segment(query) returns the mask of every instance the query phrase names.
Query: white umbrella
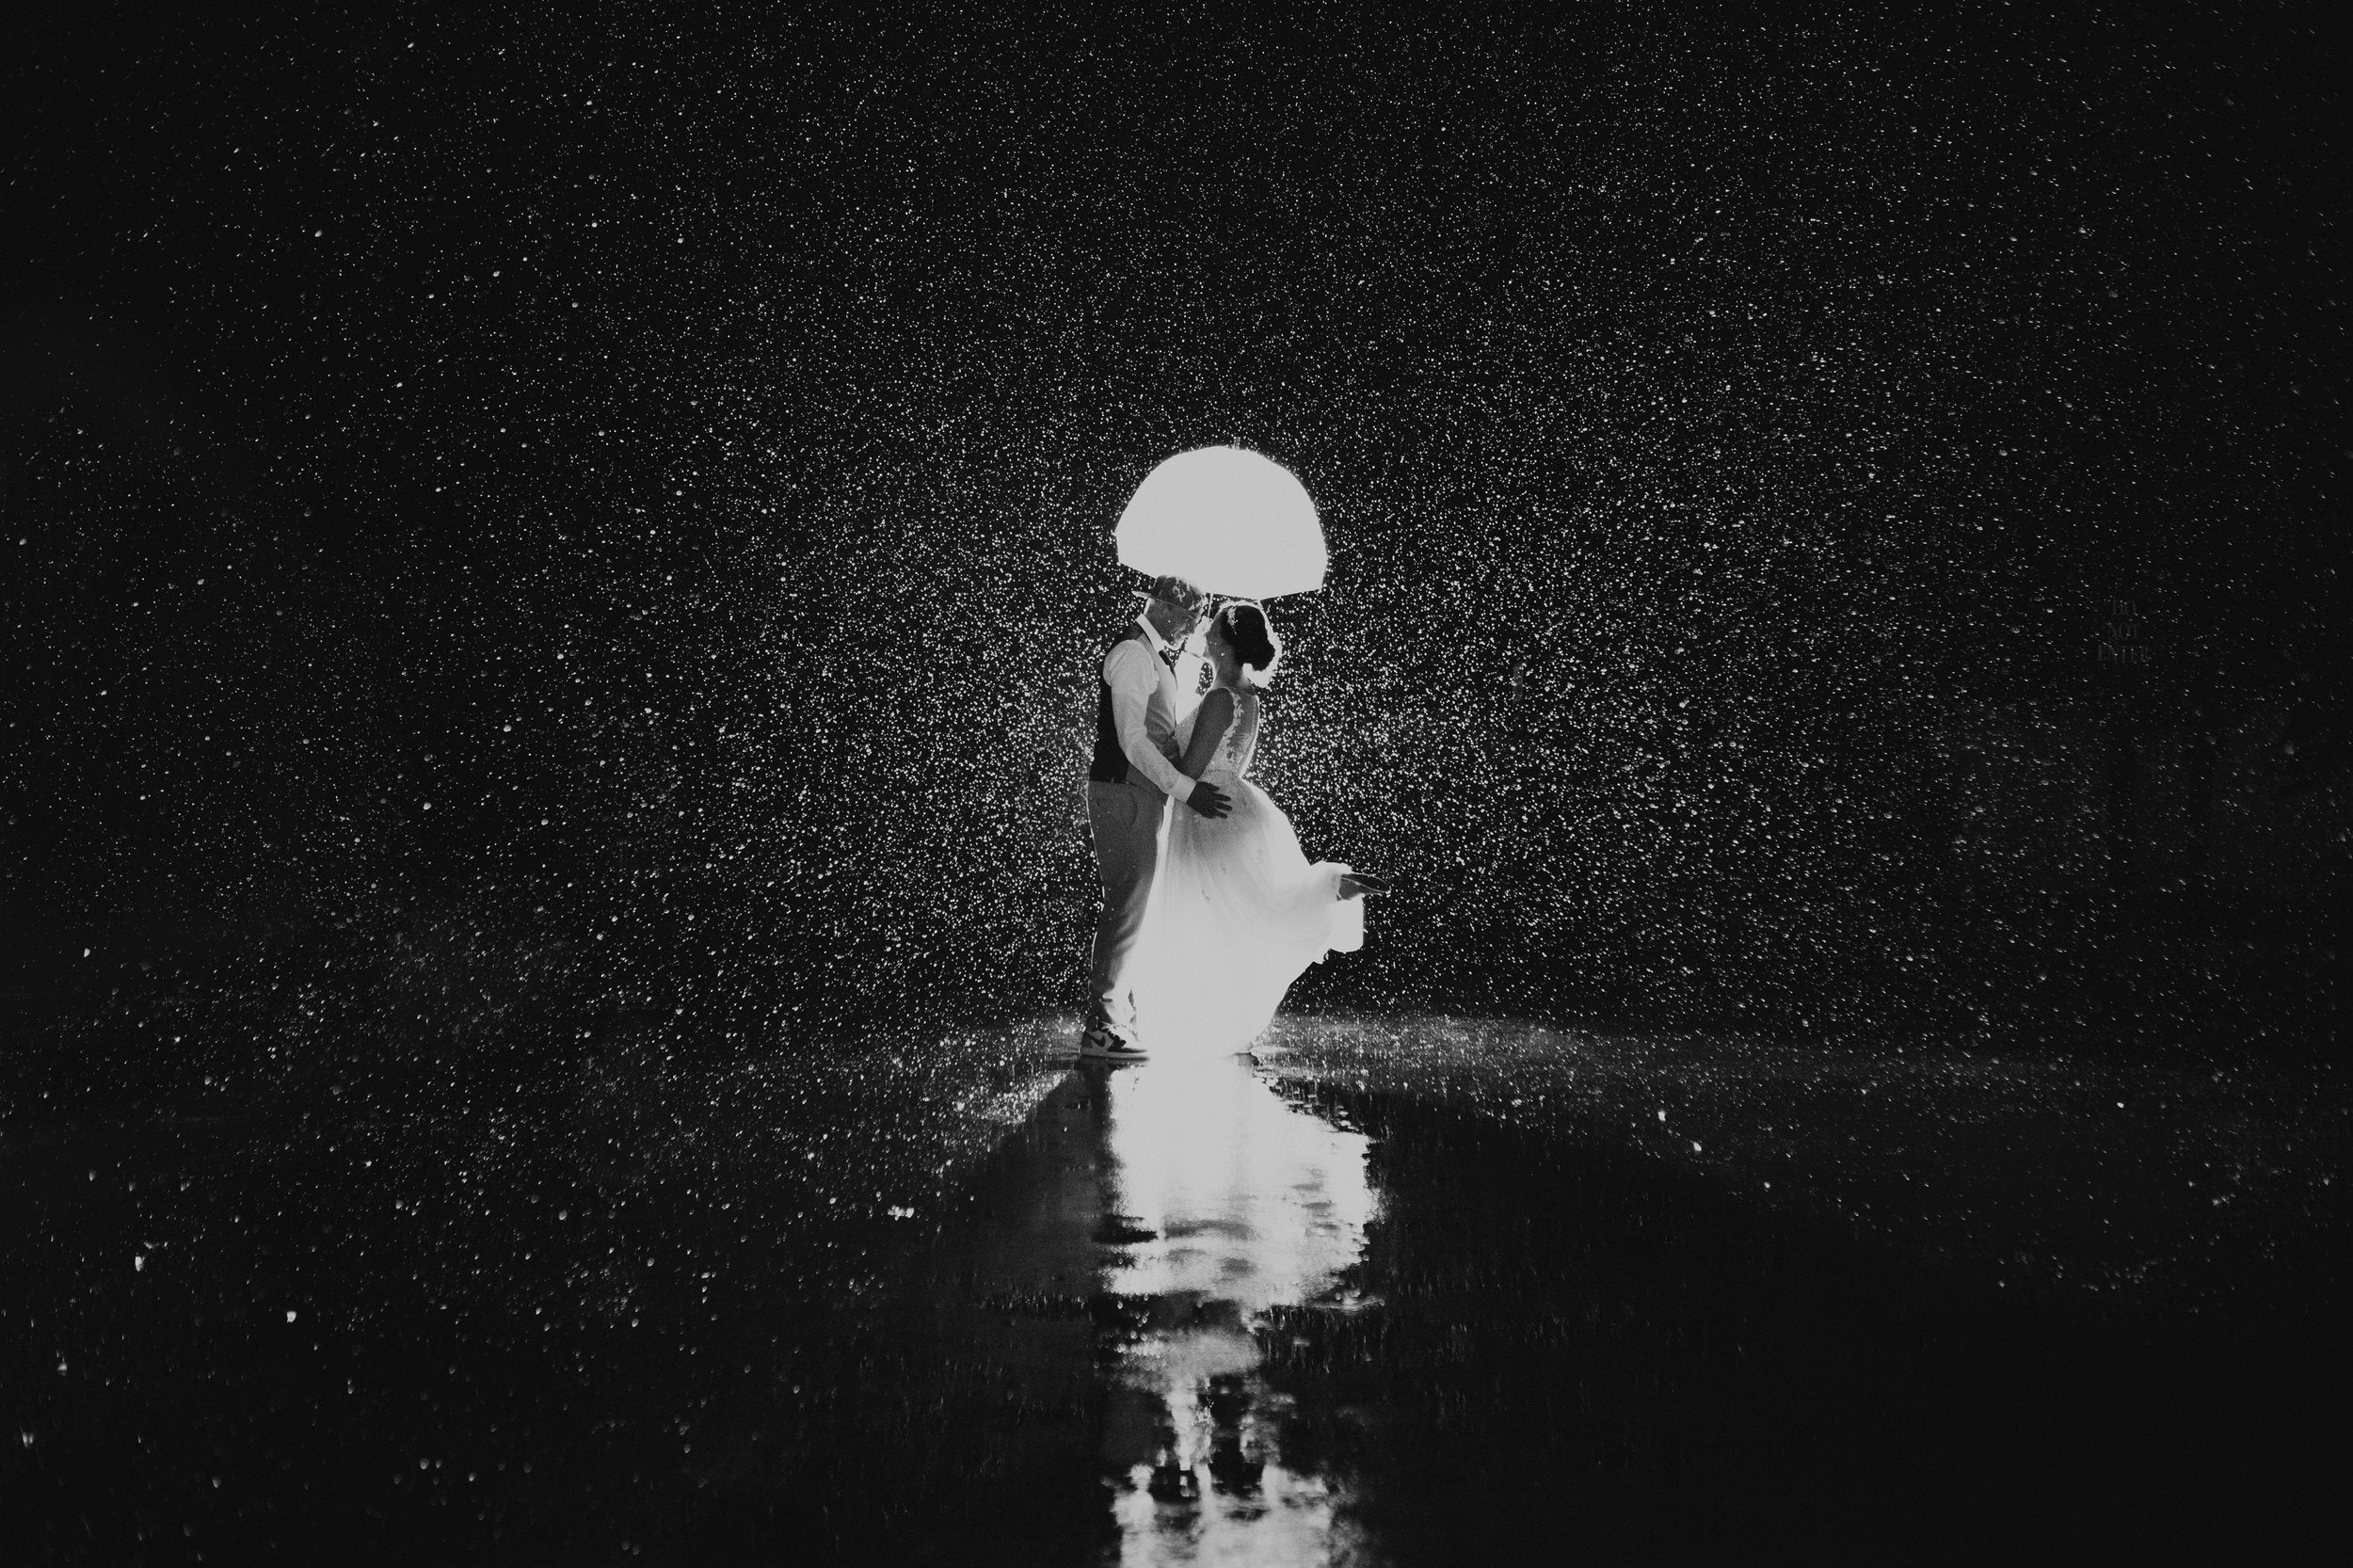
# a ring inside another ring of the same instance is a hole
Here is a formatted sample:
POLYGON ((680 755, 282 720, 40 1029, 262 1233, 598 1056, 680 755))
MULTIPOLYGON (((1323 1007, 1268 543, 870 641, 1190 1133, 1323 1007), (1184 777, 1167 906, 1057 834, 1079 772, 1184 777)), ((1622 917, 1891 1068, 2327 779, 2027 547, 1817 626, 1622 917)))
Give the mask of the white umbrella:
POLYGON ((1259 599, 1317 590, 1324 584, 1327 553, 1316 508, 1296 476, 1270 458, 1237 447, 1216 446, 1183 452, 1161 462, 1144 478, 1124 510, 1114 531, 1120 563, 1148 576, 1177 575, 1212 596, 1259 599))

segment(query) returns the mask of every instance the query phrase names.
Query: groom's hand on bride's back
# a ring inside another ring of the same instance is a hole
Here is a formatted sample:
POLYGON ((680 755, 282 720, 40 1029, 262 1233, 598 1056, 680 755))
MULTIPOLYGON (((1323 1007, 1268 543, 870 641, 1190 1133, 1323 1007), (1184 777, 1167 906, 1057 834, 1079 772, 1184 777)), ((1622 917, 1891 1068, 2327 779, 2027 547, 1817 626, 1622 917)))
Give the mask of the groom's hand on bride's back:
POLYGON ((1196 780, 1185 804, 1206 818, 1218 819, 1227 815, 1231 808, 1230 800, 1223 791, 1204 780, 1196 780))

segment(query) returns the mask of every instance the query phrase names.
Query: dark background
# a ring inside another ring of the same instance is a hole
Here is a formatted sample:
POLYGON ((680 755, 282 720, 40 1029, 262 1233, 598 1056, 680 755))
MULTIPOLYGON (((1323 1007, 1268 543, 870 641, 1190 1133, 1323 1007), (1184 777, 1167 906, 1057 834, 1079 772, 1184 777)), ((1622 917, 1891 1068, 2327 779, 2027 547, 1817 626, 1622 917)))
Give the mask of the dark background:
POLYGON ((1394 879, 1366 952, 1312 974, 1298 1000, 1695 1024, 1930 1031, 2115 1048, 2332 1052, 2343 991, 2349 796, 2345 591, 2334 562, 2346 473, 2345 30, 2325 6, 1780 14, 1589 5, 1546 21, 1176 9, 990 22, 645 7, 353 16, 273 8, 236 23, 128 6, 24 23, 6 84, 1 879, 20 1085, 298 1074, 318 1058, 496 1051, 527 1016, 690 1008, 737 1041, 790 1040, 856 1016, 924 1020, 1074 1008, 1095 888, 1076 814, 1094 655, 1131 607, 1108 536, 1125 494, 1161 456, 1231 440, 1289 463, 1321 504, 1337 564, 1324 593, 1274 607, 1292 642, 1260 769, 1310 848, 1394 879))

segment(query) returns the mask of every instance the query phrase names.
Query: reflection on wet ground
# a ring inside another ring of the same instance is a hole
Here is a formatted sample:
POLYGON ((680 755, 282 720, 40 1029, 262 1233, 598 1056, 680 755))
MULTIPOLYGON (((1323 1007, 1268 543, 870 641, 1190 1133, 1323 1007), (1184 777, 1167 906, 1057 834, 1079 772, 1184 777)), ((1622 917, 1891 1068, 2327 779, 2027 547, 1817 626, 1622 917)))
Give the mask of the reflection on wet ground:
POLYGON ((1341 1562, 2288 1558, 2338 1531, 2328 1503, 2342 1469, 2345 1098, 2330 1082, 1680 1038, 1630 1040, 1454 1019, 1284 1019, 1261 1060, 1072 1066, 1066 1020, 935 1040, 874 1039, 728 1069, 674 1065, 653 1026, 598 1041, 539 1090, 396 1111, 360 1096, 67 1127, 12 1115, 1 1149, 12 1244, 0 1267, 0 1540, 28 1561, 1341 1562))
POLYGON ((1286 1462, 1282 1439, 1283 1400, 1259 1371, 1274 1308, 1343 1310, 1354 1301, 1338 1287, 1341 1273, 1358 1260, 1372 1210, 1364 1138, 1285 1101, 1241 1059, 1178 1059, 1113 1071, 1087 1070, 1080 1081, 1099 1153, 1103 1285, 1120 1304, 1124 1331, 1106 1347, 1112 1355, 1102 1453, 1125 1562, 1321 1562, 1334 1555, 1334 1500, 1322 1476, 1286 1462))

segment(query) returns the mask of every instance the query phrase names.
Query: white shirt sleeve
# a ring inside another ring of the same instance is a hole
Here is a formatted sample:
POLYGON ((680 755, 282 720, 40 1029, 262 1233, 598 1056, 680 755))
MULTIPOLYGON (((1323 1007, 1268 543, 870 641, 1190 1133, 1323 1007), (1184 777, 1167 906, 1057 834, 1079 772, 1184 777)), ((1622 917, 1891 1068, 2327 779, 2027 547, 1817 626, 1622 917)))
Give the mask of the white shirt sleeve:
POLYGON ((1116 645, 1105 658, 1104 675, 1111 691, 1114 729, 1131 770, 1179 803, 1189 799, 1194 784, 1149 740, 1145 721, 1147 704, 1159 682, 1160 662, 1141 642, 1127 640, 1116 645))

